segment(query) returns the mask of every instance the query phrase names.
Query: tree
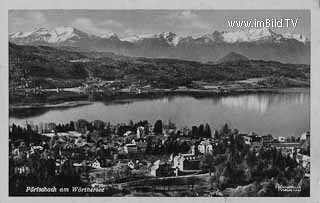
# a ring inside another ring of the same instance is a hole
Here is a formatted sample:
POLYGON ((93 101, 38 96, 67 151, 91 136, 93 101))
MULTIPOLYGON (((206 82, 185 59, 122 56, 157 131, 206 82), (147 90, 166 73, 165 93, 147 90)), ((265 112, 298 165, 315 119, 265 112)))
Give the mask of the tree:
POLYGON ((229 134, 231 130, 228 125, 227 123, 225 124, 224 125, 221 130, 221 134, 226 135, 228 135, 229 134))
POLYGON ((229 147, 232 155, 233 154, 236 152, 236 145, 234 137, 234 135, 231 135, 230 138, 230 147, 229 147))
POLYGON ((168 122, 168 128, 171 129, 176 129, 176 125, 172 122, 171 121, 170 119, 168 122))
POLYGON ((208 123, 205 124, 204 132, 204 136, 208 138, 210 138, 212 136, 211 129, 208 123))
POLYGON ((157 120, 154 125, 153 133, 154 132, 156 134, 162 134, 163 132, 163 127, 162 120, 157 120))
POLYGON ((233 178, 235 173, 235 169, 233 165, 230 161, 228 161, 224 170, 223 174, 224 176, 229 178, 231 179, 233 178))
POLYGON ((189 144, 185 141, 184 142, 180 144, 179 149, 179 151, 183 153, 187 153, 188 152, 190 148, 189 144))
POLYGON ((204 125, 202 124, 200 124, 198 130, 198 135, 202 137, 204 136, 204 125))
POLYGON ((214 171, 214 158, 212 154, 205 154, 202 159, 200 163, 201 166, 200 166, 202 170, 208 170, 210 172, 210 176, 211 176, 211 172, 214 171))
POLYGON ((196 126, 192 126, 192 133, 191 133, 193 137, 198 137, 199 133, 198 132, 198 127, 196 126))
POLYGON ((134 124, 132 120, 129 121, 129 126, 132 127, 134 126, 134 124))

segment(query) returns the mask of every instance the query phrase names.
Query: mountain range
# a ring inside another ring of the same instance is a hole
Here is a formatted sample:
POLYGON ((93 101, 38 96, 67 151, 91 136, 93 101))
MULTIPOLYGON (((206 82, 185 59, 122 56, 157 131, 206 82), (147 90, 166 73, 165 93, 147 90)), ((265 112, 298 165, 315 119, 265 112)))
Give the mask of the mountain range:
POLYGON ((216 61, 231 52, 235 52, 255 60, 276 61, 284 63, 299 64, 310 64, 310 40, 303 35, 295 34, 280 34, 266 28, 230 32, 218 31, 198 37, 187 36, 183 37, 171 32, 165 32, 154 34, 135 35, 123 38, 114 33, 107 33, 101 36, 93 35, 72 27, 58 27, 50 30, 43 28, 36 29, 28 32, 20 32, 9 34, 9 41, 19 45, 43 45, 63 48, 67 47, 83 51, 111 52, 122 55, 128 56, 154 58, 170 58, 204 62, 216 61))

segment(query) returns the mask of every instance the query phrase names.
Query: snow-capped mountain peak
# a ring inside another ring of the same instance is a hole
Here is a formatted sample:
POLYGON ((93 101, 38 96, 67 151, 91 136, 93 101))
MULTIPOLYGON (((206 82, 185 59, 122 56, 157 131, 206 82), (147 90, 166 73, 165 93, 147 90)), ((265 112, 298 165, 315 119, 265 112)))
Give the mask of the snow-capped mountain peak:
POLYGON ((119 38, 117 34, 115 33, 108 33, 100 35, 101 38, 106 38, 104 39, 113 38, 119 38))
POLYGON ((25 33, 21 32, 17 32, 15 33, 9 34, 9 38, 18 38, 20 37, 25 33))
POLYGON ((74 34, 75 32, 75 28, 71 27, 61 26, 63 27, 57 27, 52 30, 53 31, 58 35, 69 34, 74 34))
POLYGON ((31 33, 44 34, 48 33, 50 31, 48 29, 44 28, 36 28, 38 29, 34 29, 31 33))
POLYGON ((13 33, 8 36, 11 38, 22 38, 27 37, 31 35, 43 35, 48 34, 48 30, 44 28, 40 28, 27 32, 19 32, 13 33))
POLYGON ((223 41, 230 43, 241 42, 250 42, 263 40, 274 39, 280 39, 281 37, 281 35, 277 34, 270 29, 266 28, 260 28, 258 29, 242 30, 230 32, 223 32, 221 33, 223 41))
POLYGON ((176 35, 175 33, 169 32, 160 32, 162 33, 154 34, 148 34, 134 35, 122 38, 121 37, 121 41, 125 41, 132 42, 132 43, 146 39, 162 39, 164 40, 170 45, 176 46, 181 38, 176 35))
POLYGON ((125 41, 134 43, 135 42, 145 39, 149 38, 153 38, 157 35, 153 34, 143 34, 139 35, 135 34, 136 35, 133 35, 121 38, 121 41, 125 41))
POLYGON ((80 38, 80 36, 78 34, 76 29, 72 27, 57 27, 50 31, 50 38, 48 40, 49 43, 61 42, 65 41, 74 37, 80 38))
POLYGON ((285 33, 284 35, 283 33, 283 37, 289 39, 294 39, 300 42, 305 43, 309 41, 309 39, 303 35, 301 34, 295 34, 289 33, 285 33))
POLYGON ((32 42, 39 41, 49 43, 58 43, 63 42, 67 40, 71 40, 74 38, 80 38, 86 36, 86 37, 90 37, 91 36, 83 32, 72 27, 69 27, 63 26, 61 27, 57 27, 50 30, 43 28, 39 28, 34 30, 30 32, 19 32, 9 35, 9 39, 10 38, 14 40, 23 40, 27 42, 32 42))
POLYGON ((308 41, 308 38, 300 34, 294 34, 290 33, 282 34, 275 33, 274 31, 269 28, 256 28, 258 29, 243 30, 226 32, 224 31, 220 32, 218 31, 214 31, 213 34, 204 35, 202 38, 204 39, 211 40, 214 42, 225 42, 229 43, 244 42, 249 42, 262 41, 271 40, 275 42, 279 42, 279 40, 284 39, 294 39, 300 42, 304 43, 308 41))

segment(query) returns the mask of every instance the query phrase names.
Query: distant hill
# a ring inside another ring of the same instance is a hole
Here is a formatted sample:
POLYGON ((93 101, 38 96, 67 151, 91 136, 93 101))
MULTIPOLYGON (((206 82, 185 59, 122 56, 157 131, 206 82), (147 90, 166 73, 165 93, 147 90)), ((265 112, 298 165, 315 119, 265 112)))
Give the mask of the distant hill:
POLYGON ((217 63, 233 62, 236 61, 249 61, 249 59, 245 56, 242 55, 235 52, 230 52, 230 53, 226 55, 217 61, 217 63))
MULTIPOLYGON (((108 80, 123 79, 128 82, 140 80, 145 81, 154 86, 170 88, 181 85, 188 85, 195 81, 206 81, 211 82, 241 80, 252 78, 273 76, 277 77, 296 78, 304 80, 309 80, 310 76, 310 66, 301 64, 284 64, 279 62, 256 60, 239 60, 226 63, 214 64, 202 63, 195 61, 190 61, 174 59, 160 59, 140 58, 124 57, 110 53, 79 52, 59 49, 46 46, 26 46, 9 43, 9 75, 10 87, 22 85, 26 83, 30 86, 57 87, 61 87, 79 85, 90 76, 108 80)), ((235 54, 230 55, 237 59, 242 58, 235 54)))

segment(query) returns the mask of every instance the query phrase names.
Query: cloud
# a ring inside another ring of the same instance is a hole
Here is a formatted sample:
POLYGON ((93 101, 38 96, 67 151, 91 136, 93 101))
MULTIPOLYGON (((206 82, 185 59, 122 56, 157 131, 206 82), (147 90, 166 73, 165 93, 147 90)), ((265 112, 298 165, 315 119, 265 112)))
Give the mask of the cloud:
POLYGON ((165 16, 166 23, 171 26, 186 30, 192 30, 196 29, 197 30, 206 31, 210 30, 211 27, 209 23, 200 18, 196 13, 190 10, 185 10, 176 13, 170 14, 172 15, 165 16))
POLYGON ((185 10, 187 11, 183 11, 180 13, 176 14, 176 18, 184 20, 198 20, 198 16, 191 11, 189 10, 185 10))
POLYGON ((30 13, 29 16, 29 20, 35 22, 40 23, 38 24, 43 24, 47 22, 47 20, 44 14, 40 12, 33 12, 35 13, 30 13))
POLYGON ((120 23, 111 19, 107 19, 109 20, 102 21, 102 22, 98 24, 101 26, 109 26, 121 28, 124 26, 120 23))
POLYGON ((47 22, 48 22, 47 19, 43 13, 39 11, 35 11, 29 12, 20 13, 20 11, 10 11, 9 14, 9 25, 16 30, 19 30, 24 31, 23 29, 25 25, 31 25, 31 27, 36 28, 42 27, 46 26, 47 22))
POLYGON ((106 20, 98 22, 94 22, 89 18, 77 18, 71 23, 73 27, 75 27, 79 29, 87 32, 93 34, 98 35, 102 35, 110 33, 120 29, 124 27, 123 26, 120 22, 115 21, 111 19, 106 20))

